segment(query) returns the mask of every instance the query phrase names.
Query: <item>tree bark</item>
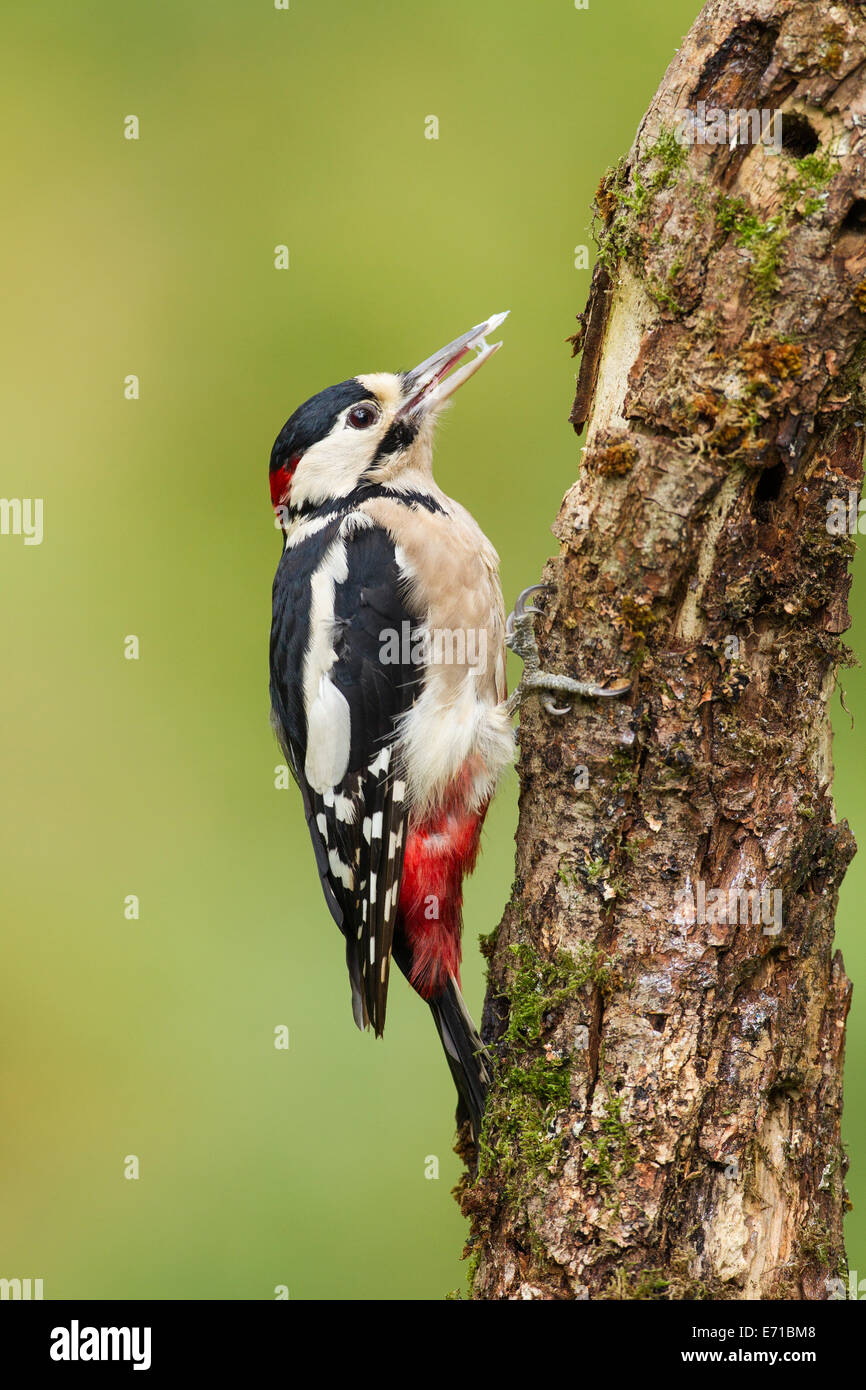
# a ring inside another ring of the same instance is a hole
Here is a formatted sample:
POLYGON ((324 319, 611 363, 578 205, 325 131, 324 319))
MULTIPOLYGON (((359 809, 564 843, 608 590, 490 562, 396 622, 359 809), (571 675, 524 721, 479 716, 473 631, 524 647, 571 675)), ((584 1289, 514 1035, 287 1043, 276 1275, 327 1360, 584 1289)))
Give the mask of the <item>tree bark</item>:
POLYGON ((838 888, 855 846, 833 809, 829 705, 845 650, 851 536, 865 448, 861 385, 866 349, 866 12, 858 3, 820 5, 811 0, 709 0, 670 66, 625 160, 603 178, 596 197, 598 260, 575 348, 583 351, 572 423, 588 427, 580 477, 566 494, 553 531, 562 545, 543 576, 551 586, 536 626, 543 668, 594 680, 631 675, 631 695, 551 716, 537 700, 523 707, 520 728, 520 811, 514 893, 487 950, 490 976, 482 1029, 497 1063, 474 1178, 466 1177, 459 1197, 471 1223, 473 1298, 827 1299, 844 1267, 845 1158, 840 1139, 843 1038, 851 988, 832 943, 838 888), (782 150, 759 141, 681 144, 673 132, 702 101, 708 109, 782 112, 782 150))

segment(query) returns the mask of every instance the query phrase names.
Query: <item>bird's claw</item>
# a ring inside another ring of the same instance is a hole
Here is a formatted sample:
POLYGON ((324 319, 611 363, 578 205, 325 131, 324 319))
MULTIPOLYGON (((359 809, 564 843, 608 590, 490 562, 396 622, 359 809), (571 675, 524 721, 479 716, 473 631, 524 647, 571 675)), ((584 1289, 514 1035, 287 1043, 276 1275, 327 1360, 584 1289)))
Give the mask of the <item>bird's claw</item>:
POLYGON ((506 643, 511 646, 514 635, 514 629, 515 621, 522 619, 531 614, 537 614, 543 611, 533 606, 526 607, 527 598, 537 592, 549 591, 553 586, 541 583, 529 586, 520 593, 515 602, 514 608, 507 618, 505 627, 506 643))
POLYGON ((562 707, 555 705, 551 699, 546 699, 542 701, 543 707, 551 716, 558 717, 562 717, 572 712, 573 706, 569 705, 562 707))
POLYGON ((543 707, 552 716, 561 718, 572 711, 572 705, 557 706, 551 697, 556 694, 584 699, 621 697, 631 690, 631 681, 621 679, 609 687, 575 680, 570 677, 541 671, 531 616, 541 611, 525 601, 536 592, 549 591, 553 586, 546 584, 534 584, 521 591, 506 622, 506 643, 524 662, 523 678, 507 702, 509 713, 514 714, 526 696, 533 692, 548 692, 548 697, 542 700, 543 707))

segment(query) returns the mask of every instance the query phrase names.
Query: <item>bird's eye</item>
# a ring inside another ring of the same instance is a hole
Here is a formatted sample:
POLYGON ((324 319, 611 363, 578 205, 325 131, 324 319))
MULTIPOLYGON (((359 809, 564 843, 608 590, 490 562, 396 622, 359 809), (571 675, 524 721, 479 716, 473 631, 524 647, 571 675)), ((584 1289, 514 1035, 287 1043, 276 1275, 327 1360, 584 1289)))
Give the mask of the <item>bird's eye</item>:
POLYGON ((356 429, 366 429, 373 425, 379 417, 379 413, 376 407, 368 404, 363 404, 355 407, 350 410, 347 417, 347 424, 356 429))

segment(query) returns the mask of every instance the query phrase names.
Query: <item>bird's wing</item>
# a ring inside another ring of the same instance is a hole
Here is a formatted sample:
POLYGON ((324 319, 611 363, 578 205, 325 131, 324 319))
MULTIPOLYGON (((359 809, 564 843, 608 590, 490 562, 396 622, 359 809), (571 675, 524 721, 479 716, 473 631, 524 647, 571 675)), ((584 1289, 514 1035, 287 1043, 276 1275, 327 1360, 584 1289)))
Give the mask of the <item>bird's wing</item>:
POLYGON ((274 622, 271 641, 271 691, 275 725, 301 790, 326 902, 344 935, 356 1023, 383 1032, 391 952, 405 848, 408 807, 396 749, 400 720, 420 691, 421 664, 412 660, 412 636, 420 619, 407 602, 407 583, 391 538, 382 527, 342 523, 328 528, 284 553, 274 587, 274 622))

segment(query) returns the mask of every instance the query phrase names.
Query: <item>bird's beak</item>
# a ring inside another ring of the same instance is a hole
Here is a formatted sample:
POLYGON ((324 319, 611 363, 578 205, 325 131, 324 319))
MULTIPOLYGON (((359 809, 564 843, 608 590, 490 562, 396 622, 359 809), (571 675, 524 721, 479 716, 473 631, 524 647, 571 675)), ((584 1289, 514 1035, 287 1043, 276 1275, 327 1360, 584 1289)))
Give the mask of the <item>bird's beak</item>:
POLYGON ((503 345, 500 341, 489 345, 486 340, 504 321, 509 311, 493 315, 426 359, 411 371, 403 373, 404 401, 398 412, 398 418, 424 415, 437 408, 467 380, 503 345), (476 355, 457 370, 451 371, 474 351, 476 355))

